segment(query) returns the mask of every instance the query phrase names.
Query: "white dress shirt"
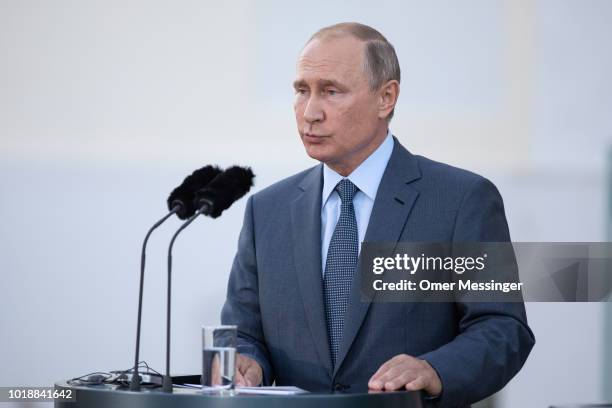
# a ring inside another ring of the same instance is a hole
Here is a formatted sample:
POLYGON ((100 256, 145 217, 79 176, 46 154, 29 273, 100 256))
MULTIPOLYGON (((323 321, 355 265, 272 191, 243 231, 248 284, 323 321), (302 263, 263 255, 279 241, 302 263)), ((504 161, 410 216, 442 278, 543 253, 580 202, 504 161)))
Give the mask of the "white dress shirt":
MULTIPOLYGON (((379 185, 388 162, 392 153, 394 141, 389 131, 386 137, 380 146, 347 177, 351 182, 357 186, 358 190, 354 197, 353 202, 358 230, 359 243, 363 242, 379 185)), ((340 215, 341 205, 341 200, 335 189, 338 182, 345 178, 324 164, 323 169, 323 180, 321 218, 322 226, 321 230, 322 238, 322 270, 324 275, 328 249, 335 227, 340 215)))

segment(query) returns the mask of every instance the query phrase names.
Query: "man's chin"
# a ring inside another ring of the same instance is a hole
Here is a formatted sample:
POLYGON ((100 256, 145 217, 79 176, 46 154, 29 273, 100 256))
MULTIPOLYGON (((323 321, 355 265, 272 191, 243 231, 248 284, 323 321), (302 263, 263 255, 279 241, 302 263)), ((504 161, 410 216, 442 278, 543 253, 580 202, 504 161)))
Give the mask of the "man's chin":
POLYGON ((325 147, 318 145, 305 145, 305 149, 308 156, 314 159, 324 163, 330 160, 332 155, 330 153, 325 147))
POLYGON ((320 161, 324 161, 324 160, 327 156, 327 154, 325 146, 317 145, 319 144, 304 143, 304 149, 306 150, 306 154, 312 158, 313 159, 320 161))

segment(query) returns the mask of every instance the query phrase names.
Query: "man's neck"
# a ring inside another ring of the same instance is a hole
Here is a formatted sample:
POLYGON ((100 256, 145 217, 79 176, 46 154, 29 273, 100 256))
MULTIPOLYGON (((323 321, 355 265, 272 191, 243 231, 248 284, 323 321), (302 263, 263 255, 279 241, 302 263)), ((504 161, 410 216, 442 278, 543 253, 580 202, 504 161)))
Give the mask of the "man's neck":
POLYGON ((384 128, 381 130, 377 131, 377 135, 367 147, 367 148, 360 151, 354 156, 346 160, 337 162, 329 162, 325 164, 337 173, 344 177, 348 176, 376 150, 384 141, 388 133, 388 128, 384 128))

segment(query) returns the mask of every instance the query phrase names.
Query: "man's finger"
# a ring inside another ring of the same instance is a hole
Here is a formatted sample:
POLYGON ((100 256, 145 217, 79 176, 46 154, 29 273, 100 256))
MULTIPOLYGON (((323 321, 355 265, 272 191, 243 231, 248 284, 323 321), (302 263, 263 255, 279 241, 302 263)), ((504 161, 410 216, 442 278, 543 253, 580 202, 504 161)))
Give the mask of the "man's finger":
POLYGON ((408 383, 415 379, 415 374, 411 371, 405 371, 390 378, 384 382, 384 389, 390 391, 396 390, 404 387, 408 383))
POLYGON ((371 384, 370 388, 375 389, 384 389, 386 383, 401 375, 403 371, 402 366, 396 365, 389 368, 384 372, 380 374, 377 378, 373 378, 370 382, 371 384))
POLYGON ((383 388, 384 384, 385 383, 381 380, 386 374, 388 370, 389 369, 386 369, 382 370, 382 366, 370 379, 368 383, 369 388, 377 390, 381 390, 383 388))
POLYGON ((405 359, 406 355, 397 355, 391 359, 381 365, 381 366, 369 380, 369 384, 370 388, 378 389, 382 388, 381 379, 389 370, 403 363, 404 359, 405 359))
POLYGON ((240 371, 240 374, 244 375, 248 369, 250 365, 250 360, 246 357, 239 355, 237 360, 236 363, 236 368, 239 373, 240 371))
POLYGON ((235 373, 235 381, 236 385, 241 386, 247 386, 247 384, 243 375, 241 374, 239 368, 235 373))
POLYGON ((217 385, 221 385, 221 375, 219 357, 218 355, 215 355, 212 360, 211 373, 212 377, 211 378, 211 385, 215 386, 217 385))
POLYGON ((245 371, 244 376, 248 386, 258 386, 262 381, 262 375, 260 367, 256 364, 252 364, 247 367, 246 373, 245 371))
MULTIPOLYGON (((382 376, 377 380, 383 383, 384 388, 388 388, 384 384, 406 375, 409 375, 410 378, 405 378, 408 380, 412 380, 415 376, 409 366, 403 365, 398 365, 400 366, 395 366, 390 369, 382 376)), ((399 385, 402 386, 406 383, 399 385)))
POLYGON ((405 388, 409 391, 414 391, 421 390, 427 387, 427 381, 426 381, 424 376, 419 376, 407 384, 406 384, 405 388))

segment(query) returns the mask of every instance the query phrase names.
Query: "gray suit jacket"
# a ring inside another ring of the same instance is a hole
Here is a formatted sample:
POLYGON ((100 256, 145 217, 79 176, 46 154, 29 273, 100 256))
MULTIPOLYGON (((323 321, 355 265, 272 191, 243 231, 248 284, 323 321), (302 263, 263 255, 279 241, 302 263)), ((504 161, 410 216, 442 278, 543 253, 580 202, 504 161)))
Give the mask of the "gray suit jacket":
MULTIPOLYGON (((444 388, 438 404, 443 407, 466 406, 498 391, 520 370, 536 340, 527 324, 523 303, 361 303, 359 272, 353 282, 337 365, 332 369, 323 300, 321 261, 321 215, 322 165, 318 165, 270 186, 249 198, 228 285, 227 298, 220 317, 224 324, 237 324, 239 329, 239 352, 249 355, 261 364, 266 384, 295 385, 311 391, 366 390, 369 379, 384 362, 396 355, 404 353, 427 360, 440 376, 444 388)), ((394 138, 393 152, 380 184, 365 237, 367 242, 395 242, 510 241, 501 195, 493 184, 479 175, 411 154, 394 138)))

